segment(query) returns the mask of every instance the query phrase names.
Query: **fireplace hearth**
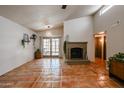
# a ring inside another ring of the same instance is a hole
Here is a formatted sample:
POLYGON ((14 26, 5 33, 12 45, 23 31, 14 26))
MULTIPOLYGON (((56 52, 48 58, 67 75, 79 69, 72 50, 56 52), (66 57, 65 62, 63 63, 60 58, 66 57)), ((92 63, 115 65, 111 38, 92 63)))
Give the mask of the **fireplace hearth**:
POLYGON ((80 63, 87 63, 91 62, 88 60, 87 53, 87 42, 67 42, 66 45, 66 51, 65 60, 68 64, 72 64, 75 63, 73 64, 80 63))

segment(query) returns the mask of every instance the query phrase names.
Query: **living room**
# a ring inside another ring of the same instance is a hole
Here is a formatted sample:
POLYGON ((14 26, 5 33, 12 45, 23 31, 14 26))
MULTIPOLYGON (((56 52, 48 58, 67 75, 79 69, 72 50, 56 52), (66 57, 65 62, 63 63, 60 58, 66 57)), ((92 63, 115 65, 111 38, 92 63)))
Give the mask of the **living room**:
MULTIPOLYGON (((8 87, 35 88, 33 87, 40 88, 73 88, 99 88, 97 87, 103 88, 103 87, 107 88, 111 87, 113 88, 124 87, 123 83, 110 77, 109 74, 108 64, 109 58, 116 54, 120 53, 124 53, 124 45, 121 40, 124 40, 124 25, 123 12, 124 6, 118 5, 28 5, 22 5, 18 6, 10 5, 0 5, 0 30, 1 28, 0 35, 0 40, 1 44, 0 49, 0 63, 1 61, 0 70, 0 87, 8 87), (38 57, 36 55, 37 52, 39 52, 38 57)), ((124 80, 122 76, 122 81, 124 80)), ((123 59, 122 62, 123 65, 123 59)), ((122 69, 123 72, 123 66, 122 69)))

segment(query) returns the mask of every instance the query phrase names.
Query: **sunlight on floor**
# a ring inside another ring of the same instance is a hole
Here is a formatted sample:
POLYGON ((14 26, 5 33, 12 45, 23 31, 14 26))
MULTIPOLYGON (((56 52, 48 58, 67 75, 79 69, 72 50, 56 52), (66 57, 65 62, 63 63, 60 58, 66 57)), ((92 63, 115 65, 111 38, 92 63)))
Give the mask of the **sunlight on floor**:
POLYGON ((15 87, 28 88, 32 87, 43 88, 63 88, 61 87, 68 88, 89 88, 94 88, 107 87, 105 88, 112 87, 124 87, 122 86, 121 86, 116 82, 109 78, 108 72, 105 68, 105 66, 101 64, 97 64, 97 62, 93 63, 74 65, 69 65, 64 62, 63 59, 55 58, 42 58, 44 59, 35 60, 27 63, 14 70, 9 72, 4 75, 0 76, 0 87, 15 87))

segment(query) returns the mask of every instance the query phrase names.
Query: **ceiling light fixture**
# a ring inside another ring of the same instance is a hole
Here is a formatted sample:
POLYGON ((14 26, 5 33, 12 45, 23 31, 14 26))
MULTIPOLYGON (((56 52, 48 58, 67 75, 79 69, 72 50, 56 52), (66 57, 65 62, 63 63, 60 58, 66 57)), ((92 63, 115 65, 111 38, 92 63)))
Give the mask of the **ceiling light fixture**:
POLYGON ((48 28, 50 28, 50 25, 48 25, 48 28))
POLYGON ((49 29, 53 27, 52 25, 45 25, 45 27, 44 25, 45 29, 49 29))

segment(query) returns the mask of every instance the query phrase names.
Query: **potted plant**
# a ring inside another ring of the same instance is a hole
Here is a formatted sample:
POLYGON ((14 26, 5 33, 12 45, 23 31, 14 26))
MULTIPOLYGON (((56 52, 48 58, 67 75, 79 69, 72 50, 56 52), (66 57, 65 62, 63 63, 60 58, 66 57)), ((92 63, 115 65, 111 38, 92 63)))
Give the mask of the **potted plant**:
POLYGON ((111 57, 109 57, 109 74, 112 75, 113 75, 117 77, 122 80, 124 80, 124 53, 122 53, 118 52, 120 53, 115 54, 111 57))
POLYGON ((35 52, 35 59, 40 59, 41 57, 41 50, 39 49, 38 48, 35 52))

